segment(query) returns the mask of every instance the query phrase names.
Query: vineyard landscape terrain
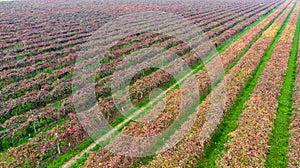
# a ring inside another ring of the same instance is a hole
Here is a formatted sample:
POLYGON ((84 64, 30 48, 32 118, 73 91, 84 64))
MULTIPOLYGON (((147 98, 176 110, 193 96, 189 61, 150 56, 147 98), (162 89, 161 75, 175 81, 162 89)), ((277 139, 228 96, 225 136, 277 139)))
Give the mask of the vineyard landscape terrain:
POLYGON ((0 0, 0 167, 47 167, 80 168, 158 167, 172 168, 177 167, 281 167, 300 168, 300 0, 204 0, 126 1, 34 0, 0 0))

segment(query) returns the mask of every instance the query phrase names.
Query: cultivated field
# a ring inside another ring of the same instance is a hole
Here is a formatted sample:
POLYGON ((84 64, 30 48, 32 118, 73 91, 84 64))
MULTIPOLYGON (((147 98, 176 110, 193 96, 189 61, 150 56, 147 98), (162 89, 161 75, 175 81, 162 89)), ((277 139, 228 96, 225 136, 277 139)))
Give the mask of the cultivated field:
POLYGON ((179 167, 300 167, 300 61, 299 57, 300 13, 300 0, 237 0, 137 1, 61 1, 44 0, 0 1, 0 167, 179 167))

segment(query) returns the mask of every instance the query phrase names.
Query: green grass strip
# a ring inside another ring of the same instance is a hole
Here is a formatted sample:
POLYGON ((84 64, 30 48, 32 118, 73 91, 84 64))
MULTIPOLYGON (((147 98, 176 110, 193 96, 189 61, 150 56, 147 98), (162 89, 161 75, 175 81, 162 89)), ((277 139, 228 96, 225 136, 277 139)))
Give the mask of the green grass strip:
POLYGON ((284 23, 279 30, 276 35, 271 44, 268 48, 259 64, 258 68, 255 71, 253 76, 249 79, 244 88, 238 96, 234 104, 225 117, 217 130, 213 135, 210 144, 205 146, 205 151, 203 155, 199 160, 197 167, 216 167, 215 162, 219 155, 225 150, 224 145, 232 138, 228 134, 238 128, 238 120, 240 115, 246 107, 245 104, 249 99, 254 90, 263 71, 268 61, 270 60, 272 53, 276 46, 279 40, 282 33, 285 28, 290 17, 295 7, 295 4, 284 23))
POLYGON ((82 158, 80 158, 77 162, 70 166, 70 168, 78 168, 84 165, 86 161, 89 157, 89 153, 85 153, 82 158))
POLYGON ((289 128, 290 118, 292 114, 292 106, 293 102, 292 97, 296 78, 296 74, 298 49, 299 38, 300 28, 300 15, 298 16, 298 22, 295 35, 293 41, 292 49, 290 55, 286 74, 280 94, 278 101, 277 117, 274 124, 274 127, 269 145, 271 146, 267 157, 266 163, 266 167, 287 167, 289 159, 287 155, 288 151, 288 143, 290 135, 289 132, 289 128))

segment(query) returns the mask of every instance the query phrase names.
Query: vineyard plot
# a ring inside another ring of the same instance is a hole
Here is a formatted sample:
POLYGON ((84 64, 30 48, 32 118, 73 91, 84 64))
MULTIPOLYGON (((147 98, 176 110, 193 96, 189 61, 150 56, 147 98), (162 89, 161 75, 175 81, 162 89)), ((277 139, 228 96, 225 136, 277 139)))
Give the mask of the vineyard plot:
POLYGON ((0 1, 0 167, 270 167, 274 164, 280 167, 299 167, 299 112, 297 95, 299 79, 299 0, 293 0, 192 0, 184 2, 172 0, 160 1, 78 1, 29 0, 27 1, 0 1), (92 87, 86 87, 92 80, 92 87))

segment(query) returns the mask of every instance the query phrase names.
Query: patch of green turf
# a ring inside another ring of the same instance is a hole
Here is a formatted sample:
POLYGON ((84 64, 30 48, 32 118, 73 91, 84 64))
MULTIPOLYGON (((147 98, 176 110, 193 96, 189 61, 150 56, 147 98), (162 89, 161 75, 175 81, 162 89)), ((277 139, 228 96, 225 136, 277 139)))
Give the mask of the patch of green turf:
POLYGON ((85 153, 81 158, 72 165, 71 164, 70 168, 78 168, 83 165, 84 165, 84 164, 88 158, 89 157, 89 153, 85 153))
POLYGON ((56 102, 52 105, 52 107, 57 109, 61 108, 61 106, 62 100, 60 100, 56 102))

